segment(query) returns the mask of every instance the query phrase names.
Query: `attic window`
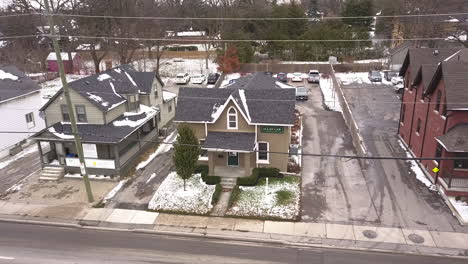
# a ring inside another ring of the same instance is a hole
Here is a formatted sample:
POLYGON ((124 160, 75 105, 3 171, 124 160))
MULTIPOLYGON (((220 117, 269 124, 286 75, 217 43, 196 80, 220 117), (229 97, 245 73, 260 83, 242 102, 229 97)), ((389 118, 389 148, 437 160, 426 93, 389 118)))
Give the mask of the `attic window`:
POLYGON ((228 129, 236 129, 238 128, 237 117, 237 112, 235 108, 234 107, 230 107, 228 111, 228 117, 227 121, 228 129))

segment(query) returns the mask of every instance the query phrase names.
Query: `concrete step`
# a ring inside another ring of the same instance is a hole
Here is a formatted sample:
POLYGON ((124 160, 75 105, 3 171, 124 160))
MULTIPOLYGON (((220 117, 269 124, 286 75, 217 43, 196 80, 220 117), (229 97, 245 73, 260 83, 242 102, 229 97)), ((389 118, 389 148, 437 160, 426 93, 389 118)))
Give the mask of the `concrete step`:
POLYGON ((226 177, 222 177, 221 180, 221 186, 226 189, 232 189, 237 183, 237 178, 226 177))
POLYGON ((43 170, 51 171, 55 171, 62 172, 64 171, 64 168, 62 167, 44 167, 43 170))
POLYGON ((58 167, 46 166, 48 167, 44 167, 39 178, 41 180, 51 180, 56 181, 60 179, 64 176, 64 168, 62 167, 58 167))

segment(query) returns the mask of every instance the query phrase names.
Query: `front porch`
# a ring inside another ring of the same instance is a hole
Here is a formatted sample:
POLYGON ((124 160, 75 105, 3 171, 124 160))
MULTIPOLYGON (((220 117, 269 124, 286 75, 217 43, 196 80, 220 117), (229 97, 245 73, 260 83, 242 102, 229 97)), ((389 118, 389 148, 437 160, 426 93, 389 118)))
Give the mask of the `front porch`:
POLYGON ((232 152, 212 151, 208 151, 208 157, 209 175, 231 178, 243 177, 250 176, 255 164, 255 152, 232 152))

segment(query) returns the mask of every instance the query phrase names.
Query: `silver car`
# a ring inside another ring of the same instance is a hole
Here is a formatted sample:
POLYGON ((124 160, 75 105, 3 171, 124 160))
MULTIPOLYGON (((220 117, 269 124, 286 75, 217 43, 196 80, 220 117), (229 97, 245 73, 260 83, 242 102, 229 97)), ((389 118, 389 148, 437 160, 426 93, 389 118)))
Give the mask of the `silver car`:
POLYGON ((296 87, 296 100, 308 100, 308 92, 307 88, 306 88, 302 86, 298 86, 300 87, 296 87))
POLYGON ((309 84, 310 83, 319 83, 320 81, 320 75, 319 71, 315 70, 310 70, 308 76, 307 80, 309 84))

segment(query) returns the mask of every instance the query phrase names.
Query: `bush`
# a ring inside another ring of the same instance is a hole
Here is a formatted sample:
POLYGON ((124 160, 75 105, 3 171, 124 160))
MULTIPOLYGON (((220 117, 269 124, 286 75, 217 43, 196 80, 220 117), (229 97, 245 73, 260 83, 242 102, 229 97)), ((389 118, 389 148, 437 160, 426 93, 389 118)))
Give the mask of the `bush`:
POLYGON ((241 177, 237 179, 237 184, 243 186, 255 186, 258 182, 259 178, 267 178, 265 177, 272 178, 279 178, 283 175, 281 175, 279 169, 275 168, 254 168, 252 171, 252 175, 251 175, 247 177, 241 177))
POLYGON ((228 208, 232 207, 235 202, 237 201, 241 192, 241 191, 238 185, 236 185, 233 189, 231 195, 230 200, 229 198, 229 203, 228 208))
POLYGON ((199 173, 201 174, 205 173, 208 174, 209 170, 209 169, 208 165, 197 165, 196 170, 195 168, 195 173, 199 173))
POLYGON ((273 178, 280 177, 280 170, 276 168, 258 168, 259 172, 259 177, 264 177, 273 178))
POLYGON ((213 194, 211 203, 212 205, 216 205, 219 200, 220 196, 222 192, 222 188, 221 184, 217 183, 219 184, 216 184, 215 190, 213 194))
POLYGON ((198 165, 196 169, 195 168, 195 173, 200 173, 201 175, 202 180, 207 184, 210 185, 215 185, 220 183, 221 181, 221 177, 217 176, 210 176, 208 175, 209 171, 209 169, 207 165, 198 165))
POLYGON ((284 205, 288 204, 293 200, 294 196, 294 195, 291 191, 285 190, 280 190, 276 192, 277 202, 278 205, 284 205))

